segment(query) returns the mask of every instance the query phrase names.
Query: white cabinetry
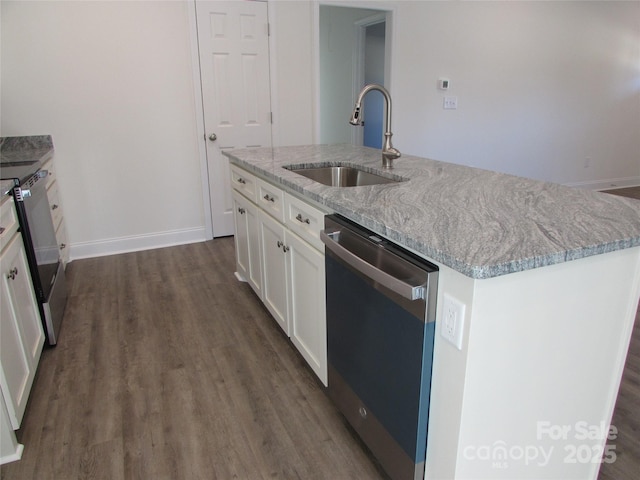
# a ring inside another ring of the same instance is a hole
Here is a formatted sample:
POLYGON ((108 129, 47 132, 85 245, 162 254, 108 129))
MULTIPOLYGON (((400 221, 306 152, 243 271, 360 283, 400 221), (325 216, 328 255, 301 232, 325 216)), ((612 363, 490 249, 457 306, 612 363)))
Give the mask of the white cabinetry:
POLYGON ((318 234, 323 227, 325 213, 263 179, 255 176, 233 165, 231 174, 236 212, 236 260, 238 273, 248 279, 252 255, 259 254, 262 277, 261 289, 249 282, 277 322, 323 383, 327 386, 326 325, 325 302, 324 248, 318 234), (257 206, 257 230, 247 225, 254 220, 246 213, 257 206), (245 219, 240 219, 239 208, 243 209, 245 219))
POLYGON ((290 333, 291 340, 314 371, 324 384, 328 385, 327 371, 326 316, 325 293, 325 262, 324 253, 314 248, 294 234, 287 232, 286 245, 289 249, 288 259, 290 310, 290 333))
POLYGON ((8 197, 0 207, 0 330, 0 387, 2 394, 0 404, 0 422, 2 445, 0 456, 2 462, 19 459, 19 448, 12 431, 20 427, 44 342, 44 333, 33 288, 30 279, 28 266, 21 237, 19 232, 12 198, 8 197))
POLYGON ((234 191, 232 195, 233 199, 235 230, 236 262, 237 274, 249 283, 259 297, 262 297, 262 274, 258 228, 258 208, 246 198, 234 191))
POLYGON ((65 267, 69 260, 69 252, 68 243, 62 207, 59 192, 57 179, 54 166, 53 159, 49 159, 41 168, 48 171, 47 186, 47 195, 51 209, 53 223, 57 240, 60 250, 60 254, 65 267))
POLYGON ((259 217, 259 227, 264 281, 263 290, 263 302, 285 333, 289 336, 290 332, 288 306, 289 302, 288 293, 288 248, 285 243, 285 229, 283 225, 261 210, 259 217))

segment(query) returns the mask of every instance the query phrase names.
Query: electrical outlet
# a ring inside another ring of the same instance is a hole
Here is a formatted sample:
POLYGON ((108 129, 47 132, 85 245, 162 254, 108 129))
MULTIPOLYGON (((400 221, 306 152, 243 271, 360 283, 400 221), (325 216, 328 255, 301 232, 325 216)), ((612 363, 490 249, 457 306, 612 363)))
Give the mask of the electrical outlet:
POLYGON ((445 292, 443 295, 443 304, 441 328, 441 335, 460 350, 462 349, 462 342, 464 326, 465 304, 445 292))

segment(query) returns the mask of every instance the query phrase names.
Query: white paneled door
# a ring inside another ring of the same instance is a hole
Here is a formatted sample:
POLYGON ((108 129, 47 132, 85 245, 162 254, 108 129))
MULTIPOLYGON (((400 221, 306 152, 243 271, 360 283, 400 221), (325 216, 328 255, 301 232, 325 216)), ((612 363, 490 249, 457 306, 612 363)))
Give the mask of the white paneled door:
POLYGON ((271 123, 267 3, 259 1, 204 1, 196 0, 196 13, 203 106, 211 206, 214 238, 234 234, 233 206, 230 186, 228 160, 221 152, 229 149, 271 146, 271 123))

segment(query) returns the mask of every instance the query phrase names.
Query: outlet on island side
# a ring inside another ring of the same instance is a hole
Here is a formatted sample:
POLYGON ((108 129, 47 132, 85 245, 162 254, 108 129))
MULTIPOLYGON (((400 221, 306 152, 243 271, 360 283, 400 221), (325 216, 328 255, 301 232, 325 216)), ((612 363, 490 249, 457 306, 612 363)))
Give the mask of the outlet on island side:
POLYGON ((462 342, 464 326, 465 304, 445 292, 443 295, 443 304, 441 330, 441 335, 460 350, 462 349, 462 342))

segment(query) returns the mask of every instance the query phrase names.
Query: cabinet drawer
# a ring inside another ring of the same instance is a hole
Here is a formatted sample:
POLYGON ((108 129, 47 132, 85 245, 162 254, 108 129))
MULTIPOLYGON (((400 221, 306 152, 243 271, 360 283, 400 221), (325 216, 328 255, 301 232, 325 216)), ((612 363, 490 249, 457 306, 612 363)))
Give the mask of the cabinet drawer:
POLYGON ((325 213, 301 200, 287 193, 285 199, 285 224, 294 232, 306 241, 319 250, 324 251, 324 246, 320 239, 320 232, 324 227, 324 219, 325 213))
POLYGON ((18 227, 17 219, 13 199, 12 197, 7 197, 0 207, 0 248, 4 248, 4 247, 17 229, 18 227))
POLYGON ((62 209, 60 208, 60 204, 57 185, 57 182, 54 182, 51 187, 47 191, 47 196, 49 201, 54 228, 57 229, 62 221, 62 209))
POLYGON ((255 203, 256 201, 256 193, 257 189, 255 176, 241 169, 234 165, 230 165, 231 181, 233 188, 241 193, 255 203))
POLYGON ((257 203, 262 209, 271 215, 281 223, 285 223, 284 206, 284 192, 279 188, 257 177, 257 203))

